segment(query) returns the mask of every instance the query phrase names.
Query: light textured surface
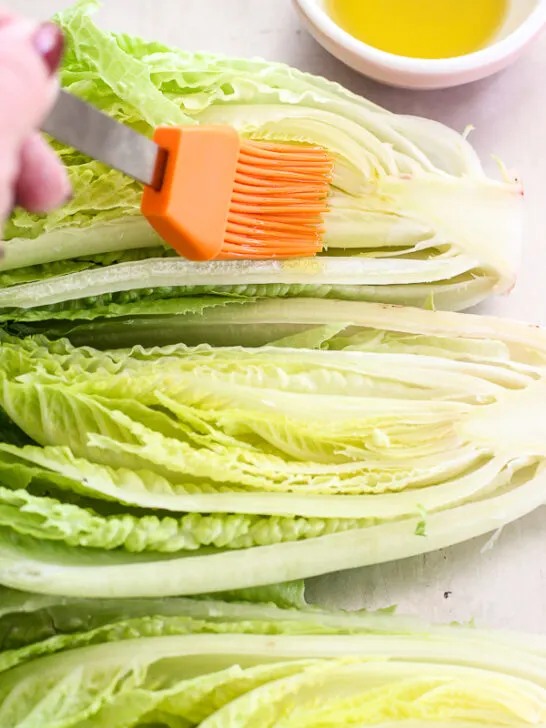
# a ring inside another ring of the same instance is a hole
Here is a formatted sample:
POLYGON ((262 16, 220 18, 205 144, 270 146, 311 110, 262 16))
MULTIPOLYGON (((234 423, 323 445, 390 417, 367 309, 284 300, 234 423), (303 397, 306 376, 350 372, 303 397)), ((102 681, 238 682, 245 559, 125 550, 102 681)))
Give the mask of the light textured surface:
MULTIPOLYGON (((519 63, 499 76, 467 87, 440 92, 414 92, 383 88, 355 74, 327 54, 300 28, 289 0, 106 0, 99 20, 104 26, 162 40, 192 50, 206 50, 241 56, 259 56, 287 63, 334 80, 397 112, 429 116, 462 131, 469 123, 477 127, 471 138, 481 155, 496 154, 524 180, 527 199, 524 267, 515 292, 508 298, 487 303, 487 311, 546 324, 546 186, 544 182, 546 162, 546 99, 543 76, 546 65, 546 35, 542 37, 519 63)), ((441 621, 475 619, 481 624, 539 631, 546 628, 546 513, 544 509, 504 530, 492 548, 484 550, 490 539, 484 538, 436 554, 315 580, 310 586, 311 595, 342 606, 375 608, 397 603, 402 611, 416 613, 441 621)), ((70 3, 65 0, 4 0, 4 5, 43 18, 70 3)))

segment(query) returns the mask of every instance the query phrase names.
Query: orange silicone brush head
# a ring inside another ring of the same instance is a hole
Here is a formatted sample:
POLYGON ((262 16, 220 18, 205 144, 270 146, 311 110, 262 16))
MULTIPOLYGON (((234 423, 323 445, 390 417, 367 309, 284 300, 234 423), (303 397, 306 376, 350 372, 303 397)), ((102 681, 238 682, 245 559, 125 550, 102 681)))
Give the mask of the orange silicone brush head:
POLYGON ((168 153, 161 189, 145 187, 142 203, 142 212, 161 237, 181 255, 191 260, 227 259, 232 258, 263 259, 313 256, 322 250, 324 233, 324 215, 327 210, 327 199, 334 163, 328 152, 319 147, 266 143, 241 139, 235 130, 226 126, 196 126, 192 127, 162 127, 156 130, 154 141, 168 153))

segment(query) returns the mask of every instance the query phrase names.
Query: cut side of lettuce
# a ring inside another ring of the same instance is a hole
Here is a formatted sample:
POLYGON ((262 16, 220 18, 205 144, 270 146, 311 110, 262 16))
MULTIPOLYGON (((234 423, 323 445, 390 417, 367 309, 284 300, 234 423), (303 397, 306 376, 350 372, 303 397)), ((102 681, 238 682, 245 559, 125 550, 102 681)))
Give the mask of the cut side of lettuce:
POLYGON ((41 598, 5 590, 1 595, 3 607, 0 617, 0 722, 6 728, 53 728, 165 726, 299 728, 303 726, 333 728, 342 725, 376 725, 405 728, 470 728, 474 726, 541 726, 546 720, 546 645, 543 638, 463 627, 431 627, 416 620, 389 614, 329 612, 306 605, 296 584, 274 590, 228 595, 214 599, 96 600, 41 598), (283 594, 298 593, 297 610, 278 603, 283 594))
POLYGON ((203 341, 229 323, 234 347, 172 345, 110 349, 73 346, 67 339, 51 340, 41 335, 20 339, 4 334, 0 343, 0 400, 6 432, 14 431, 0 446, 0 583, 27 591, 81 597, 157 597, 255 587, 428 552, 498 529, 544 503, 545 432, 538 404, 546 400, 546 337, 540 328, 492 318, 348 302, 296 299, 289 314, 280 300, 210 305, 202 298, 186 315, 203 341), (274 341, 261 346, 264 329, 274 341))
POLYGON ((95 0, 82 0, 56 16, 68 44, 61 79, 65 89, 147 135, 159 124, 229 124, 250 139, 324 145, 334 157, 335 167, 325 224, 324 253, 313 259, 285 261, 214 261, 203 265, 169 257, 157 236, 139 214, 141 190, 138 184, 65 146, 54 145, 69 170, 75 197, 62 209, 41 217, 16 209, 4 232, 4 257, 0 264, 0 319, 4 321, 32 321, 85 320, 134 316, 134 305, 180 301, 169 313, 184 313, 183 298, 199 295, 236 296, 244 298, 303 297, 381 302, 453 310, 469 307, 490 295, 509 291, 515 281, 519 259, 521 186, 502 169, 499 182, 487 177, 467 138, 433 121, 390 113, 328 81, 276 63, 191 53, 100 29, 91 17, 101 4, 95 0))

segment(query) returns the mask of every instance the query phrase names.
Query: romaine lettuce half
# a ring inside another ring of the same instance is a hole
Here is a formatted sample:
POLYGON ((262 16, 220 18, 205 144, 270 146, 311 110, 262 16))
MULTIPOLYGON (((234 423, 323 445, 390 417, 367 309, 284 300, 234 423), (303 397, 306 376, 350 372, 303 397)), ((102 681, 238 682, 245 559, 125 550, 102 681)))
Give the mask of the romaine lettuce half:
POLYGON ((139 214, 140 192, 139 184, 69 149, 56 145, 74 184, 75 198, 62 209, 44 218, 17 210, 5 230, 5 256, 0 265, 0 314, 5 319, 74 317, 77 309, 82 320, 99 314, 115 318, 137 301, 169 301, 199 294, 246 297, 306 297, 377 301, 454 310, 473 305, 489 295, 508 291, 514 285, 519 255, 522 187, 502 170, 502 181, 489 179, 466 138, 431 120, 394 115, 334 84, 277 63, 194 54, 99 29, 90 17, 100 4, 97 0, 82 0, 56 17, 68 40, 62 78, 63 87, 147 135, 159 124, 223 123, 233 125, 242 135, 256 139, 319 143, 331 151, 336 162, 326 223, 325 253, 313 259, 270 262, 222 261, 200 264, 177 259, 160 241, 139 214))
POLYGON ((288 317, 282 302, 271 300, 192 313, 194 331, 204 337, 228 324, 234 345, 239 334, 247 347, 171 346, 100 351, 38 336, 19 340, 5 335, 0 345, 0 403, 5 415, 0 425, 0 583, 27 591, 89 597, 169 596, 258 586, 424 553, 494 530, 545 503, 546 431, 541 406, 546 400, 546 335, 536 327, 484 317, 339 301, 294 300, 288 317), (253 347, 253 335, 263 340, 263 331, 279 337, 275 346, 253 347))
POLYGON ((330 612, 300 604, 299 610, 249 600, 270 598, 267 593, 231 595, 232 601, 213 599, 115 600, 111 601, 37 597, 0 590, 0 724, 5 728, 239 728, 331 728, 372 725, 387 728, 486 728, 542 726, 546 723, 546 643, 543 637, 481 630, 475 628, 430 626, 416 620, 389 614, 330 612))

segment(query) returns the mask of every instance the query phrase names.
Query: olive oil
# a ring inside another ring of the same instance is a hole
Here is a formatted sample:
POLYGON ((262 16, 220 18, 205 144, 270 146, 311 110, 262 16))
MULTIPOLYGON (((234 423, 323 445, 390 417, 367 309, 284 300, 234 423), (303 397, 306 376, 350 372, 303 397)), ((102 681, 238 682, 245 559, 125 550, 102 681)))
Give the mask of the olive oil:
POLYGON ((502 26, 508 10, 508 0, 326 0, 327 10, 335 23, 354 37, 376 48, 401 56, 432 59, 449 58, 468 54, 487 46, 494 38, 502 26))

